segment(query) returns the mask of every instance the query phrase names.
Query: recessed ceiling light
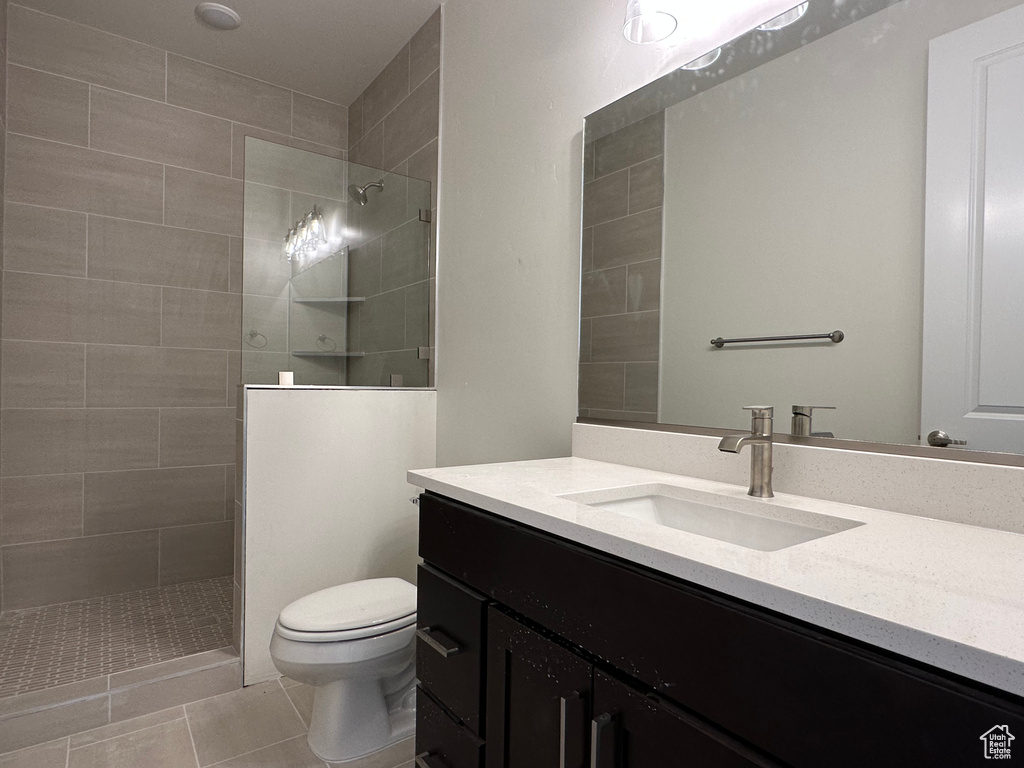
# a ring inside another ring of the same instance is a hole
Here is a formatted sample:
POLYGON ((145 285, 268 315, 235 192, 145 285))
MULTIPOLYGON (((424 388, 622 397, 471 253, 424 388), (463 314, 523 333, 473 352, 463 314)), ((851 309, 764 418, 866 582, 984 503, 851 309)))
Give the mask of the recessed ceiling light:
POLYGON ((681 66, 680 69, 691 71, 699 70, 708 67, 718 60, 722 53, 722 48, 720 47, 690 62, 681 66))
POLYGON ((809 2, 804 2, 799 5, 789 10, 758 26, 757 29, 763 31, 777 31, 796 22, 805 15, 809 7, 809 2))
POLYGON ((219 30, 235 30, 241 25, 241 19, 238 13, 226 6, 218 3, 208 2, 203 2, 196 5, 195 12, 200 21, 212 28, 219 30))

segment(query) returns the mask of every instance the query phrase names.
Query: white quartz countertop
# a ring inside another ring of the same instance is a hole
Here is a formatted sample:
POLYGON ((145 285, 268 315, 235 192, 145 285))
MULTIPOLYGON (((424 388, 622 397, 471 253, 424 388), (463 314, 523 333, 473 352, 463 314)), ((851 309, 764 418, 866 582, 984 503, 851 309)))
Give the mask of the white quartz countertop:
POLYGON ((1024 697, 1024 535, 784 494, 757 503, 777 504, 866 523, 855 528, 768 553, 631 518, 558 497, 562 494, 655 483, 746 499, 744 487, 579 458, 544 460, 409 471, 409 483, 598 550, 1024 697))

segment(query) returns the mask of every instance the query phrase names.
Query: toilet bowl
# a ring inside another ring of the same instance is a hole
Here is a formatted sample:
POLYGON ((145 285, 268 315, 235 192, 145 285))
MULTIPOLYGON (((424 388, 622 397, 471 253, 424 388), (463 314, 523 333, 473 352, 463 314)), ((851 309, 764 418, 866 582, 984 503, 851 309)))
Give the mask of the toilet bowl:
POLYGON ((316 688, 308 738, 310 747, 323 761, 342 762, 363 757, 413 735, 415 719, 415 682, 414 649, 416 614, 416 587, 398 578, 383 578, 349 583, 312 593, 286 606, 279 616, 269 648, 273 662, 283 675, 316 688))

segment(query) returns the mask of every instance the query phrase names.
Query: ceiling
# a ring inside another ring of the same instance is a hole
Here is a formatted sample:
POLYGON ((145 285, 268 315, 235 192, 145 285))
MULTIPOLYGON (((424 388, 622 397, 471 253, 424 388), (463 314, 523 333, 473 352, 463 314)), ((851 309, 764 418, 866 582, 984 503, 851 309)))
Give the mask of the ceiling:
POLYGON ((201 24, 194 15, 197 0, 18 0, 20 4, 43 11, 343 105, 348 107, 440 5, 439 0, 219 0, 240 14, 243 24, 237 31, 215 31, 201 24))

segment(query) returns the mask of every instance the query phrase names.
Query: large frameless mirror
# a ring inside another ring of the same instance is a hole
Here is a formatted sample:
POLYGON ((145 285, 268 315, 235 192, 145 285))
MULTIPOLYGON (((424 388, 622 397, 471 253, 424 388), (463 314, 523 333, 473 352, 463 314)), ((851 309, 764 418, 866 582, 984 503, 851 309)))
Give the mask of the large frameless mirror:
POLYGON ((579 417, 739 430, 750 428, 746 404, 774 405, 776 432, 808 435, 813 444, 913 452, 879 446, 941 446, 947 457, 1017 464, 1017 457, 974 452, 1024 453, 1024 348, 1015 337, 1024 325, 1024 223, 1019 202, 1024 179, 1024 9, 1019 0, 812 0, 788 27, 757 30, 589 116, 586 121, 579 417))

